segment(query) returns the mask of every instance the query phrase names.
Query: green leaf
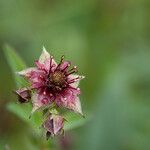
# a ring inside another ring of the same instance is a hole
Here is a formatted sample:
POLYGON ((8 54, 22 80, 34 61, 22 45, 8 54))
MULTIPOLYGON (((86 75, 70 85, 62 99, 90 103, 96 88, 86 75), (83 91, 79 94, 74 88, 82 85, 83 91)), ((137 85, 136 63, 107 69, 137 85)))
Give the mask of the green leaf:
POLYGON ((11 112, 15 114, 17 116, 22 120, 30 125, 31 125, 31 128, 32 126, 34 130, 39 130, 40 132, 39 127, 41 126, 42 122, 42 113, 40 112, 35 112, 37 113, 33 114, 31 118, 30 117, 32 106, 28 104, 22 104, 24 105, 19 104, 21 105, 14 103, 8 103, 7 105, 7 109, 11 112))
MULTIPOLYGON (((14 76, 14 77, 17 87, 18 88, 26 85, 27 83, 24 79, 16 75, 16 72, 22 70, 26 68, 26 64, 24 62, 14 49, 8 45, 5 45, 4 48, 4 53, 7 61, 9 65, 14 76)), ((15 114, 22 120, 31 125, 34 129, 38 129, 41 124, 40 120, 41 114, 39 113, 34 114, 31 119, 29 119, 30 113, 32 109, 32 108, 30 104, 26 104, 22 105, 21 104, 9 103, 7 106, 7 107, 9 111, 14 113, 15 114)))
MULTIPOLYGON (((9 65, 14 76, 15 81, 18 88, 27 84, 25 80, 22 78, 16 75, 16 72, 22 70, 26 68, 26 64, 25 63, 14 49, 8 45, 5 45, 4 48, 4 53, 7 61, 9 65)), ((35 113, 37 114, 33 115, 31 119, 29 119, 30 113, 32 108, 30 104, 26 104, 22 105, 20 104, 10 103, 8 104, 7 105, 7 109, 11 112, 15 114, 22 120, 29 124, 30 125, 35 129, 38 129, 41 124, 40 120, 41 114, 39 113, 35 113)))
POLYGON ((7 61, 9 65, 14 76, 15 82, 16 82, 16 86, 19 87, 23 86, 27 84, 25 80, 22 78, 16 75, 16 72, 19 71, 20 71, 26 68, 26 64, 25 63, 14 49, 8 45, 4 45, 4 46, 3 50, 7 61))
POLYGON ((72 112, 68 112, 70 113, 66 113, 64 116, 65 120, 66 119, 64 127, 65 130, 69 130, 74 129, 83 125, 90 119, 90 117, 86 118, 83 118, 83 117, 72 112))

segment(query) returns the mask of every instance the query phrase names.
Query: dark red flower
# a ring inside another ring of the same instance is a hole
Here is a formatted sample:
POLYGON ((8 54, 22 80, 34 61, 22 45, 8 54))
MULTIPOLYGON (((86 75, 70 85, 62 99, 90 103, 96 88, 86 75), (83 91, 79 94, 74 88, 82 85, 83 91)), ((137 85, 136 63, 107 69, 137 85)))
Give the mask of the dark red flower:
POLYGON ((74 111, 78 113, 82 114, 82 111, 80 102, 79 98, 80 90, 78 87, 79 83, 80 80, 84 78, 84 76, 80 76, 75 74, 73 74, 77 72, 77 68, 75 65, 73 68, 69 69, 71 65, 72 64, 68 61, 64 61, 63 55, 59 64, 57 64, 52 56, 47 52, 45 48, 43 48, 43 51, 38 61, 35 62, 36 66, 37 67, 28 68, 22 71, 18 72, 18 74, 24 77, 31 83, 31 87, 30 88, 34 91, 32 94, 32 98, 33 108, 32 112, 33 112, 42 107, 48 106, 52 104, 53 103, 60 107, 64 107, 74 111))

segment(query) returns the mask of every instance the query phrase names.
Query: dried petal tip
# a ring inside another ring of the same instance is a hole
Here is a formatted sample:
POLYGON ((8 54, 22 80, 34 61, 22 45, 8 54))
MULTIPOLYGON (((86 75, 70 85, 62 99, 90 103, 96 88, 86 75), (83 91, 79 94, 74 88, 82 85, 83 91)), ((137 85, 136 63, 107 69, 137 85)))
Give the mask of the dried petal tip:
POLYGON ((29 99, 31 99, 31 91, 26 88, 22 88, 14 92, 18 95, 18 100, 20 103, 24 103, 29 102, 29 99))
POLYGON ((53 136, 59 135, 63 133, 64 122, 64 118, 62 116, 58 115, 51 114, 43 124, 42 127, 43 125, 43 127, 46 131, 46 135, 47 139, 50 137, 55 137, 53 136))

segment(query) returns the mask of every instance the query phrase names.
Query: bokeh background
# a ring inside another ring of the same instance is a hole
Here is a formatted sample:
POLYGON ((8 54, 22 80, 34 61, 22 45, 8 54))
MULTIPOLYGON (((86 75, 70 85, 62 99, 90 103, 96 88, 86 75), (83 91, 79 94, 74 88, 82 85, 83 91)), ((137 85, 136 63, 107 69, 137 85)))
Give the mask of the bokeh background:
POLYGON ((0 150, 48 150, 56 150, 58 149, 79 150, 150 150, 150 19, 150 0, 56 0, 0 0, 0 150), (81 85, 82 93, 81 100, 84 112, 87 116, 90 115, 91 119, 84 125, 68 132, 65 140, 50 141, 52 146, 48 148, 43 145, 47 141, 43 138, 37 142, 33 134, 30 133, 30 127, 15 115, 7 110, 6 105, 10 102, 16 102, 16 98, 11 91, 15 89, 15 85, 10 68, 5 58, 3 48, 6 43, 12 46, 25 61, 29 67, 33 65, 34 60, 38 59, 43 45, 47 48, 50 53, 54 55, 57 61, 63 53, 66 57, 79 67, 79 73, 85 75, 86 79, 82 81, 81 85))

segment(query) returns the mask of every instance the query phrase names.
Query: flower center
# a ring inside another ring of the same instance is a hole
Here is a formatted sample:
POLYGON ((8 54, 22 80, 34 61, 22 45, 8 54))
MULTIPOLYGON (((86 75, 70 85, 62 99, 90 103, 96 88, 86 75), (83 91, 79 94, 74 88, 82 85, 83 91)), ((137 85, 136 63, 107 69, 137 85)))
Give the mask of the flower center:
POLYGON ((64 60, 64 56, 62 56, 60 62, 55 69, 54 72, 50 69, 53 67, 52 62, 53 58, 51 55, 50 62, 50 66, 48 74, 48 78, 46 80, 46 85, 45 85, 48 91, 52 92, 52 94, 58 93, 62 91, 66 88, 70 86, 69 83, 72 83, 76 81, 74 80, 72 80, 68 83, 67 79, 69 75, 73 74, 73 73, 77 72, 77 68, 75 65, 72 69, 68 70, 68 67, 70 67, 70 63, 66 61, 65 63, 64 60))
POLYGON ((54 85, 59 86, 63 85, 65 80, 65 76, 63 72, 59 71, 56 71, 50 75, 50 80, 54 85))
POLYGON ((49 75, 49 79, 47 84, 48 88, 50 88, 53 92, 57 92, 62 90, 66 85, 65 82, 66 78, 64 73, 60 71, 56 71, 54 72, 49 75))

